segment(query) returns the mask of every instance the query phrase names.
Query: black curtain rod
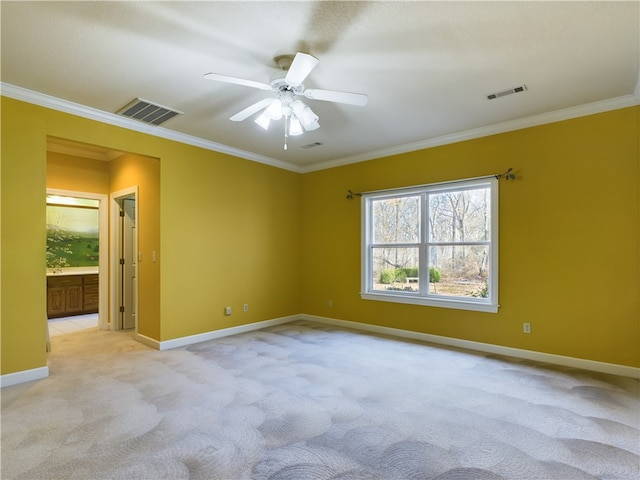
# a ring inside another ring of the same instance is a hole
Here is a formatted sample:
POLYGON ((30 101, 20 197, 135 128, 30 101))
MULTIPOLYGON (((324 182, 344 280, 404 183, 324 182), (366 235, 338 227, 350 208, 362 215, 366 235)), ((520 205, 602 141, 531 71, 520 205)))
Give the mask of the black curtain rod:
POLYGON ((514 169, 510 168, 500 174, 487 175, 483 176, 459 180, 438 182, 430 184, 417 185, 405 187, 386 189, 362 192, 353 192, 349 188, 346 198, 348 199, 352 199, 356 196, 360 197, 366 194, 387 192, 394 191, 410 190, 426 186, 430 186, 442 184, 448 184, 461 183, 475 180, 479 180, 489 178, 495 178, 499 180, 503 178, 506 180, 516 180, 516 175, 511 171, 514 169))

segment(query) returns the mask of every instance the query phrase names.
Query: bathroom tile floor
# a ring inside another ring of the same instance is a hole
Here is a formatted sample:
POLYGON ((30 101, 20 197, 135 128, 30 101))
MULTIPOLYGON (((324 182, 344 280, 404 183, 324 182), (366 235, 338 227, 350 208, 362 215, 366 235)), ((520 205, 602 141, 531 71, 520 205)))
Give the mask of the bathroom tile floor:
POLYGON ((50 337, 71 333, 93 328, 97 328, 98 324, 98 313, 90 314, 58 318, 48 320, 49 332, 50 337))

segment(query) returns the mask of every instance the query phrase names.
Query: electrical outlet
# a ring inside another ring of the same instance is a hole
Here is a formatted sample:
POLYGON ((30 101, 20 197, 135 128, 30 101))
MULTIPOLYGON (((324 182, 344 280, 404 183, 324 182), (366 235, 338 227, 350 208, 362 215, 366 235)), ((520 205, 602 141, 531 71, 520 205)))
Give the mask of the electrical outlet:
POLYGON ((244 312, 248 312, 249 308, 249 305, 248 304, 244 304, 243 306, 243 310, 244 312))
POLYGON ((232 308, 231 306, 227 306, 226 308, 225 306, 225 314, 226 316, 230 316, 232 313, 232 308))
POLYGON ((333 307, 333 300, 331 299, 329 299, 327 303, 328 308, 329 307, 333 307))
POLYGON ((523 333, 528 334, 532 333, 531 332, 531 324, 529 323, 523 323, 523 333))

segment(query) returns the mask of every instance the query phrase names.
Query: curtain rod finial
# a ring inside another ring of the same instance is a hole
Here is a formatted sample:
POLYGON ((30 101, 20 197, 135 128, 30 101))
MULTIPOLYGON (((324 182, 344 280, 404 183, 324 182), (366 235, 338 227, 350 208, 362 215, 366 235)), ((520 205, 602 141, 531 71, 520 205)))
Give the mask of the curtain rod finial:
POLYGON ((502 178, 505 178, 505 180, 514 180, 516 179, 516 175, 512 172, 513 168, 509 167, 504 173, 495 175, 495 178, 499 180, 502 178))

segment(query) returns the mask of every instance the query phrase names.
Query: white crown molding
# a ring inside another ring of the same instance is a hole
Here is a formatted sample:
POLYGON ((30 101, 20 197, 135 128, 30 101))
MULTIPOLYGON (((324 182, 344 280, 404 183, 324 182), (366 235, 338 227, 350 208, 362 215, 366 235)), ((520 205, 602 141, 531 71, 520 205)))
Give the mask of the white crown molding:
POLYGON ((574 107, 503 122, 423 140, 416 142, 373 151, 320 163, 304 168, 301 173, 307 173, 390 156, 402 154, 489 136, 542 125, 624 108, 639 105, 640 101, 640 75, 633 94, 623 96, 574 107))
POLYGON ((280 160, 231 147, 204 139, 157 126, 149 125, 115 114, 96 109, 10 84, 0 82, 0 95, 17 100, 112 125, 166 139, 249 160, 283 169, 301 173, 300 167, 280 160))
POLYGON ((0 95, 101 122, 178 142, 272 166, 297 173, 307 173, 430 148, 484 137, 600 113, 640 105, 640 71, 633 93, 628 95, 559 110, 440 136, 411 143, 340 158, 305 167, 301 167, 284 161, 238 149, 193 136, 177 132, 158 126, 147 125, 115 114, 103 111, 2 82, 0 82, 0 95))

